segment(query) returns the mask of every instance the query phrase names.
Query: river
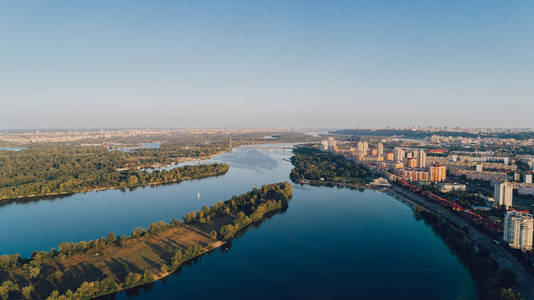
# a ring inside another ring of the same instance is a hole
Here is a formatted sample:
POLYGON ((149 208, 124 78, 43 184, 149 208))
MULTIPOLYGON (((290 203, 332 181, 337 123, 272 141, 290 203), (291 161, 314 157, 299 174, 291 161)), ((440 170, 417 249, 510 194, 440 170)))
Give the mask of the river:
MULTIPOLYGON (((293 184, 294 195, 287 211, 273 216, 258 226, 250 229, 228 246, 216 250, 183 267, 175 274, 147 286, 117 293, 114 299, 172 299, 211 298, 223 299, 246 298, 293 298, 430 299, 476 299, 475 286, 467 270, 439 238, 424 222, 416 220, 410 208, 388 195, 370 190, 363 191, 326 187, 316 187, 293 184)), ((233 153, 226 153, 205 162, 224 162, 230 165, 230 171, 222 176, 173 184, 140 188, 130 191, 113 190, 83 193, 61 198, 9 203, 0 206, 0 253, 6 254, 19 253, 27 257, 35 250, 48 250, 63 241, 78 241, 100 238, 111 232, 118 234, 129 234, 133 228, 161 220, 169 221, 186 213, 231 197, 263 184, 288 180, 291 165, 288 161, 291 151, 271 150, 235 149, 233 153)))

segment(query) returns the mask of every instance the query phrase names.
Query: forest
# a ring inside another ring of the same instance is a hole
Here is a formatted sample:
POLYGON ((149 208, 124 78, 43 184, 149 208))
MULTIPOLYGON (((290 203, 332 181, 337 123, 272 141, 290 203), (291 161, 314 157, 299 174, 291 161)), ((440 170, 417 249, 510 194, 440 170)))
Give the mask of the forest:
POLYGON ((109 151, 103 147, 94 147, 62 146, 60 147, 40 147, 33 149, 15 152, 11 151, 0 152, 0 200, 8 199, 73 193, 95 189, 116 188, 123 188, 149 184, 177 182, 184 180, 224 174, 228 169, 227 165, 218 164, 210 165, 189 166, 160 171, 151 172, 138 170, 141 166, 154 162, 163 163, 172 162, 174 155, 178 154, 170 151, 148 155, 146 150, 129 152, 109 151))
POLYGON ((368 184, 371 178, 370 174, 356 163, 352 161, 346 160, 343 156, 321 151, 317 149, 305 147, 294 148, 294 156, 290 159, 294 167, 290 173, 290 177, 293 181, 298 182, 304 180, 309 180, 318 183, 322 181, 329 183, 368 184))
POLYGON ((188 214, 183 217, 184 222, 174 218, 169 223, 161 221, 150 224, 147 229, 140 227, 133 229, 130 235, 117 236, 110 232, 107 236, 96 240, 76 242, 65 242, 47 252, 41 251, 33 253, 31 258, 22 258, 17 254, 0 256, 0 298, 5 299, 89 299, 151 282, 176 271, 184 263, 232 239, 248 225, 259 222, 269 213, 273 213, 287 207, 292 195, 291 183, 282 182, 266 185, 230 199, 188 214))

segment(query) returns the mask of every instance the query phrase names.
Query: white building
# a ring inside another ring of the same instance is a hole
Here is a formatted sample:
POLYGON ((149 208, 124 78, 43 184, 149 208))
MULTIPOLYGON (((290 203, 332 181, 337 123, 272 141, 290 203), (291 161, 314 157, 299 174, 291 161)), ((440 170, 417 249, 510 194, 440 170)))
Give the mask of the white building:
POLYGON ((384 154, 384 150, 383 145, 382 143, 378 143, 377 150, 377 152, 378 156, 382 156, 384 154))
POLYGON ((530 183, 531 185, 532 181, 532 174, 526 174, 525 177, 525 183, 530 183))
POLYGON ((397 161, 404 161, 405 153, 405 152, 402 148, 398 147, 395 147, 394 150, 394 160, 397 161))
POLYGON ((328 140, 325 140, 321 141, 321 150, 324 151, 328 151, 328 144, 329 146, 328 140))
POLYGON ((534 222, 533 218, 531 214, 515 211, 508 211, 505 217, 504 224, 504 235, 503 239, 513 248, 520 249, 523 251, 532 251, 533 237, 533 228, 534 222))
POLYGON ((418 168, 425 168, 426 166, 426 154, 424 150, 422 149, 420 149, 416 151, 416 155, 417 163, 418 168))
POLYGON ((361 153, 367 153, 368 149, 368 143, 366 142, 359 141, 357 145, 357 151, 361 153))
POLYGON ((328 139, 328 151, 333 152, 335 151, 336 146, 336 142, 334 138, 330 137, 328 139))
POLYGON ((513 185, 512 185, 508 182, 496 182, 495 184, 494 191, 494 195, 495 205, 500 207, 503 206, 506 208, 512 207, 513 201, 513 185))

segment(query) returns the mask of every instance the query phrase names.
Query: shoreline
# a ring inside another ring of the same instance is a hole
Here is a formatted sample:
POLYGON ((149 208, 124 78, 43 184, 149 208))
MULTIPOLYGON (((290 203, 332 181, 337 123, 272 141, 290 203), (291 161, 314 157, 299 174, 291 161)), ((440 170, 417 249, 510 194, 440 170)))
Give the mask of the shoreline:
MULTIPOLYGON (((382 191, 400 202, 409 206, 412 210, 421 209, 439 216, 450 225, 458 229, 465 227, 469 229, 465 235, 465 240, 474 244, 482 246, 488 250, 492 259, 498 263, 500 269, 507 268, 514 271, 517 277, 517 282, 516 287, 523 300, 534 299, 534 278, 515 257, 500 245, 495 243, 493 238, 481 232, 470 223, 444 208, 434 203, 430 202, 418 195, 395 186, 393 186, 382 191)), ((436 233, 445 244, 445 238, 436 233)), ((464 264, 469 271, 470 267, 464 264)), ((474 281, 478 289, 478 283, 474 281)))
MULTIPOLYGON (((149 183, 141 185, 131 186, 125 187, 113 186, 109 186, 93 188, 87 188, 72 192, 66 192, 48 193, 44 195, 37 195, 33 194, 25 196, 21 196, 9 198, 1 198, 0 203, 4 201, 8 201, 29 200, 41 198, 51 198, 63 196, 69 196, 77 194, 98 191, 115 190, 135 188, 159 185, 176 183, 180 183, 184 181, 198 179, 207 178, 203 177, 201 178, 185 178, 180 181, 156 182, 149 183)), ((178 167, 178 164, 180 163, 198 160, 198 161, 207 160, 220 155, 221 155, 227 152, 223 151, 212 155, 203 157, 199 159, 189 159, 181 161, 177 164, 171 164, 157 167, 158 168, 164 168, 172 166, 178 167)), ((130 168, 124 170, 139 170, 147 167, 142 167, 140 168, 130 168)), ((156 167, 149 167, 155 169, 156 167)), ((221 176, 219 175, 213 175, 216 176, 221 176)))
POLYGON ((285 211, 292 196, 292 188, 290 182, 281 182, 261 186, 241 195, 235 195, 229 199, 196 212, 192 211, 183 216, 183 222, 174 218, 170 223, 161 221, 149 224, 148 228, 138 227, 134 228, 131 234, 116 236, 111 233, 104 237, 86 242, 64 242, 47 252, 39 251, 26 258, 14 254, 5 256, 3 262, 12 264, 0 272, 3 282, 8 282, 16 288, 7 291, 7 295, 20 296, 21 288, 30 288, 33 299, 64 299, 89 299, 98 298, 107 299, 106 296, 155 282, 178 272, 182 266, 240 237, 251 228, 259 226, 263 221, 285 211), (234 206, 236 201, 240 202, 238 206, 234 206), (30 276, 29 270, 34 270, 30 276))

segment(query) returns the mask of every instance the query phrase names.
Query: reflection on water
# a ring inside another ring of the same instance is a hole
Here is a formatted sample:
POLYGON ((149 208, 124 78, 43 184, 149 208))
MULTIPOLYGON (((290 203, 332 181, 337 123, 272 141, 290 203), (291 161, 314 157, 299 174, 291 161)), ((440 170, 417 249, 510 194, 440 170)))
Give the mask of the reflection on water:
MULTIPOLYGON (((440 239, 422 222, 415 220, 411 209, 387 195, 368 190, 362 191, 331 187, 318 187, 294 184, 294 196, 286 211, 272 216, 260 224, 250 227, 231 243, 213 251, 181 267, 179 271, 165 279, 143 287, 118 293, 108 298, 123 299, 178 299, 209 298, 224 299, 247 298, 314 298, 321 299, 344 298, 377 299, 476 299, 476 294, 473 283, 467 271, 450 252, 440 239)), ((112 231, 116 234, 128 234, 134 227, 147 225, 152 222, 171 219, 206 205, 211 205, 264 184, 288 180, 291 164, 287 161, 291 152, 238 149, 214 158, 207 162, 227 162, 231 167, 227 174, 219 177, 183 182, 179 184, 146 187, 124 192, 116 190, 79 194, 47 201, 10 203, 0 208, 2 223, 0 253, 21 253, 26 257, 34 250, 51 248, 63 241, 77 241, 99 238, 112 231)))

